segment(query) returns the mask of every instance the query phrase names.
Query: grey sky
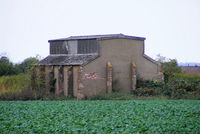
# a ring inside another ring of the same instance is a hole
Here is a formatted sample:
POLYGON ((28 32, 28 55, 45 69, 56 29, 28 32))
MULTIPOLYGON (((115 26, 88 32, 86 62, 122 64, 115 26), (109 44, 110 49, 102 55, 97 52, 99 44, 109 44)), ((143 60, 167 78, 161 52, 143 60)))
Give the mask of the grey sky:
POLYGON ((29 57, 39 55, 43 57, 47 56, 49 52, 49 47, 48 40, 51 39, 60 38, 77 35, 104 34, 110 34, 121 33, 136 36, 146 37, 145 46, 146 44, 145 50, 148 55, 155 58, 158 53, 169 58, 175 58, 180 62, 200 62, 200 45, 199 41, 200 37, 200 0, 0 0, 0 37, 1 41, 0 46, 0 53, 6 52, 10 59, 15 62, 19 62, 29 57))

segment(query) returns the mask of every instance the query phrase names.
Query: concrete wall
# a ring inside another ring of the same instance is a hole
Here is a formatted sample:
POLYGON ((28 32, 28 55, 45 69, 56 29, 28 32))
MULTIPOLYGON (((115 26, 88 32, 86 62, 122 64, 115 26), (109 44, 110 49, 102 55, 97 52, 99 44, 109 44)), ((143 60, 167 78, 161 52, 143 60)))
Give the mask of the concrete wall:
POLYGON ((99 77, 95 80, 88 79, 84 78, 83 83, 85 87, 83 93, 86 95, 92 95, 102 93, 106 93, 106 64, 109 60, 113 66, 113 80, 118 82, 117 83, 118 87, 120 88, 120 92, 126 93, 130 93, 131 91, 131 63, 134 62, 136 63, 136 71, 138 76, 144 79, 152 79, 158 75, 158 69, 159 71, 157 64, 154 63, 150 61, 143 56, 144 48, 144 42, 142 41, 137 40, 121 39, 111 39, 109 40, 101 40, 100 43, 100 57, 91 62, 83 67, 83 70, 86 74, 95 72, 97 73, 99 77))

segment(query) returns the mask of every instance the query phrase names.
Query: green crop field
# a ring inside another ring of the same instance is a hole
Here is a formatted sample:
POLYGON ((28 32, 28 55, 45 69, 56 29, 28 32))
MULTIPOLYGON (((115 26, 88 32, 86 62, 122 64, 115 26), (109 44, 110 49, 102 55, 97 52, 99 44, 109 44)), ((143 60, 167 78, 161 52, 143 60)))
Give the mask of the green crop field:
POLYGON ((153 100, 141 101, 136 101, 0 101, 0 133, 10 134, 14 133, 18 134, 25 133, 95 133, 142 133, 200 133, 200 100, 153 100))

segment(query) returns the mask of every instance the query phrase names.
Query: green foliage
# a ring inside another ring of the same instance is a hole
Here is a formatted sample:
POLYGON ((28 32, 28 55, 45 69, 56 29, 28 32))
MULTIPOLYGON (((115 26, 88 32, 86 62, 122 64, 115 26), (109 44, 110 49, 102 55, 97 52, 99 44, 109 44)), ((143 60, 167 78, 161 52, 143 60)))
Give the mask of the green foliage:
POLYGON ((12 101, 0 103, 0 122, 1 120, 0 131, 2 133, 81 133, 85 134, 92 133, 162 133, 199 133, 200 127, 200 101, 187 101, 183 100, 175 101, 163 100, 143 101, 138 101, 18 101, 12 102, 12 101))
POLYGON ((10 61, 7 57, 3 56, 0 58, 0 76, 14 75, 18 73, 17 72, 12 62, 10 62, 10 61))
POLYGON ((179 67, 176 59, 167 59, 167 58, 160 55, 157 55, 157 60, 159 64, 160 62, 164 76, 164 81, 167 82, 168 82, 170 78, 172 78, 175 74, 183 72, 182 71, 180 67, 179 67))
POLYGON ((133 94, 137 96, 157 96, 161 95, 161 90, 159 89, 154 88, 156 89, 154 89, 145 87, 143 88, 139 88, 133 91, 133 94))
POLYGON ((136 88, 145 88, 143 87, 152 88, 163 88, 164 84, 164 82, 160 82, 156 80, 150 81, 152 80, 147 80, 137 79, 137 83, 136 88))
POLYGON ((195 98, 200 99, 200 75, 196 74, 179 73, 179 74, 174 75, 174 77, 169 80, 165 87, 167 94, 171 96, 173 98, 187 98, 187 96, 188 94, 191 98, 192 94, 195 98))
POLYGON ((18 64, 15 64, 10 61, 8 57, 2 56, 0 59, 0 76, 15 75, 22 73, 26 73, 32 69, 33 67, 39 60, 37 57, 32 57, 25 59, 22 63, 18 64))
POLYGON ((35 65, 37 64, 39 60, 37 60, 39 59, 35 57, 31 57, 26 59, 21 63, 16 65, 16 69, 18 73, 26 73, 31 70, 34 66, 35 65))
POLYGON ((173 99, 200 99, 200 75, 189 74, 181 73, 176 73, 172 78, 171 77, 167 83, 166 83, 155 81, 141 80, 137 80, 137 89, 133 91, 133 94, 137 96, 164 96, 162 95, 169 97, 173 99))
POLYGON ((31 80, 30 87, 32 90, 46 90, 45 87, 45 72, 44 68, 40 68, 40 70, 38 71, 36 71, 36 68, 34 68, 29 71, 29 76, 31 80))
POLYGON ((135 89, 133 92, 133 94, 137 96, 158 96, 162 95, 162 91, 164 87, 164 83, 163 82, 155 81, 157 80, 152 81, 148 80, 137 79, 136 91, 135 89))
POLYGON ((173 59, 174 60, 171 60, 167 62, 162 63, 163 73, 164 71, 163 75, 164 73, 164 78, 165 82, 168 82, 170 78, 172 78, 175 74, 180 73, 181 73, 181 69, 182 68, 178 67, 177 61, 173 59))

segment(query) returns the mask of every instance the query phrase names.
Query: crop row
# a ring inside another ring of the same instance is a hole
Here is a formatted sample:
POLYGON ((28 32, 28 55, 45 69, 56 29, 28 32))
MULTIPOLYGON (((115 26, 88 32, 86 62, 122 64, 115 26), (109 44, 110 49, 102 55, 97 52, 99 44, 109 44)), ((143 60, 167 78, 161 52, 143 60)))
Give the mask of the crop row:
POLYGON ((0 101, 0 132, 5 133, 133 133, 137 132, 142 133, 196 133, 200 132, 200 101, 196 100, 176 100, 154 100, 150 101, 6 101, 0 101))

